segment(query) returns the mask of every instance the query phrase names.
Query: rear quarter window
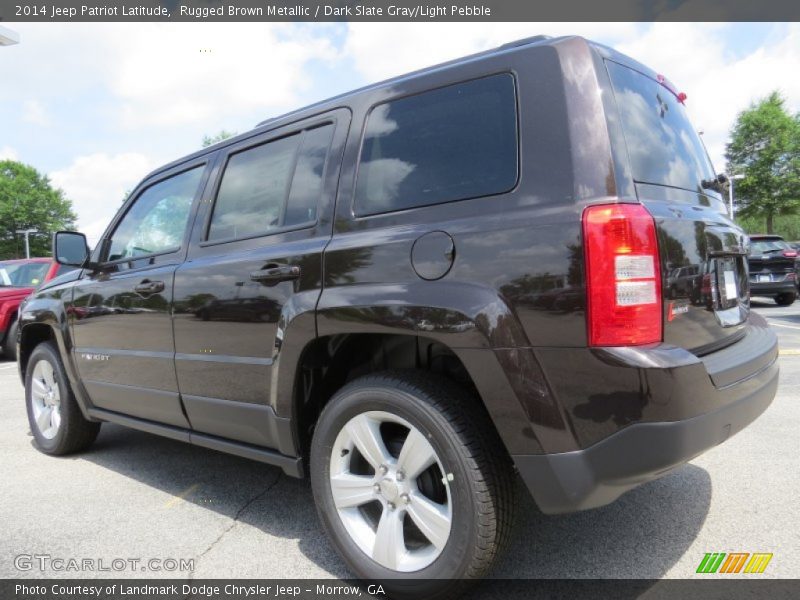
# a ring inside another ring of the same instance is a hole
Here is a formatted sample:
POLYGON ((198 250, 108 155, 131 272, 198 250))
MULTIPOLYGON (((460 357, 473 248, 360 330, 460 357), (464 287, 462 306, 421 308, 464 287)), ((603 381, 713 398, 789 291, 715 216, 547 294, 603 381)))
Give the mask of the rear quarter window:
POLYGON ((511 74, 499 74, 441 88, 378 105, 371 111, 366 125, 358 172, 354 206, 357 215, 370 215, 507 192, 516 185, 518 168, 516 99, 514 79, 511 74))

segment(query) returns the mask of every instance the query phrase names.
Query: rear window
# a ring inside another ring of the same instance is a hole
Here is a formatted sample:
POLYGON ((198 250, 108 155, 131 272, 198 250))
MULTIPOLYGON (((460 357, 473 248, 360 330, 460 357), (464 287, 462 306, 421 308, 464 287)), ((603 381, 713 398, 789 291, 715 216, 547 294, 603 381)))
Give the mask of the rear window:
POLYGON ((514 79, 510 74, 499 74, 438 89, 378 105, 371 112, 367 121, 356 186, 355 210, 358 215, 375 214, 507 192, 515 186, 517 178, 517 124, 514 79))
POLYGON ((767 254, 792 249, 790 245, 782 239, 773 238, 771 239, 751 240, 750 253, 752 255, 756 255, 767 254))
POLYGON ((708 193, 702 186, 702 180, 712 180, 715 176, 713 168, 700 138, 688 119, 684 107, 670 90, 656 81, 636 71, 608 60, 606 63, 611 80, 629 153, 634 180, 638 182, 676 187, 708 193))

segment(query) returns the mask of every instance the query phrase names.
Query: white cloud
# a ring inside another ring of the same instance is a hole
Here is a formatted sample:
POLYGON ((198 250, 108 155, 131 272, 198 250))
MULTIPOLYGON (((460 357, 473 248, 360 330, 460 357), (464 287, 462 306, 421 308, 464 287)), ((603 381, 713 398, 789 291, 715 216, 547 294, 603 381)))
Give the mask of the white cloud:
POLYGON ((226 117, 245 111, 261 110, 264 115, 293 108, 299 94, 311 85, 304 68, 308 60, 328 58, 336 53, 327 38, 311 36, 306 29, 296 29, 289 37, 287 26, 272 24, 190 24, 140 24, 125 30, 122 43, 112 43, 111 52, 116 55, 113 68, 108 72, 110 90, 121 102, 121 116, 125 126, 134 127, 150 124, 176 125, 203 122, 218 123, 226 117))
POLYGON ((0 147, 0 160, 18 160, 18 154, 15 149, 7 145, 0 147))
POLYGON ((568 35, 580 35, 592 39, 615 40, 627 38, 634 35, 638 27, 636 23, 519 23, 352 23, 348 25, 348 35, 344 50, 345 55, 352 59, 357 69, 368 81, 373 82, 484 50, 500 46, 505 43, 540 34, 555 36, 568 35))
MULTIPOLYGON (((256 112, 264 117, 293 108, 300 94, 312 84, 307 74, 306 63, 311 60, 331 60, 337 53, 326 33, 330 30, 325 26, 312 28, 278 23, 120 23, 72 24, 20 24, 26 43, 15 64, 0 65, 0 78, 9 85, 0 90, 0 99, 13 97, 10 91, 22 89, 40 99, 62 99, 62 108, 69 108, 72 102, 94 101, 101 110, 96 116, 134 129, 150 125, 179 127, 190 123, 199 123, 212 128, 227 117, 256 112)), ((26 106, 25 118, 36 117, 36 105, 26 106)))
POLYGON ((46 126, 50 124, 50 119, 44 106, 39 100, 28 100, 24 103, 22 120, 29 123, 40 126, 46 126))
POLYGON ((68 167, 50 173, 50 179, 55 186, 63 189, 67 197, 73 201, 73 207, 78 216, 77 228, 87 235, 91 244, 96 243, 121 205, 125 193, 130 190, 155 166, 148 157, 137 153, 128 153, 112 155, 99 153, 76 157, 68 167))

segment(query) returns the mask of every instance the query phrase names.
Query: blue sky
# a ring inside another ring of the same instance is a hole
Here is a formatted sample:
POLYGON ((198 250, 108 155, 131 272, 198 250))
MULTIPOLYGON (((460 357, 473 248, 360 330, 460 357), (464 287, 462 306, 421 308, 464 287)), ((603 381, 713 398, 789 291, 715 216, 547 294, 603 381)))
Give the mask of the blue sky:
POLYGON ((728 131, 737 113, 773 89, 780 89, 794 112, 800 108, 800 27, 795 24, 474 23, 364 24, 106 24, 15 24, 22 43, 0 50, 0 157, 21 160, 46 173, 75 202, 79 227, 96 240, 128 190, 151 169, 199 148, 203 136, 224 129, 242 132, 266 118, 386 77, 539 33, 578 34, 613 46, 663 73, 688 94, 687 109, 703 136, 718 170, 724 170, 723 153, 728 131))

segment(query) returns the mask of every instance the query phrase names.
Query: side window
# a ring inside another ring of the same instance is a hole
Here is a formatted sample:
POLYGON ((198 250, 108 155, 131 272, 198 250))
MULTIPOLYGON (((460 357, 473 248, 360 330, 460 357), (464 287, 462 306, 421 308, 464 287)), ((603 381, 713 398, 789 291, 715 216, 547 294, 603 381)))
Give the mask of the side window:
POLYGON ((182 245, 192 203, 195 196, 204 170, 201 166, 159 182, 146 189, 136 200, 131 208, 118 225, 112 236, 108 260, 112 261, 177 250, 182 245))
POLYGON ((333 125, 327 125, 283 138, 234 154, 229 158, 219 188, 208 232, 208 241, 245 238, 268 234, 272 231, 315 221, 326 157, 334 129, 333 125))
POLYGON ((285 216, 285 226, 295 225, 316 221, 318 204, 322 189, 324 170, 326 159, 334 131, 334 126, 329 124, 305 132, 300 153, 294 173, 285 216))
POLYGON ((510 74, 499 74, 438 89, 378 105, 371 112, 367 121, 359 166, 355 197, 355 212, 359 215, 375 214, 507 192, 516 185, 518 167, 516 102, 514 80, 510 74))

